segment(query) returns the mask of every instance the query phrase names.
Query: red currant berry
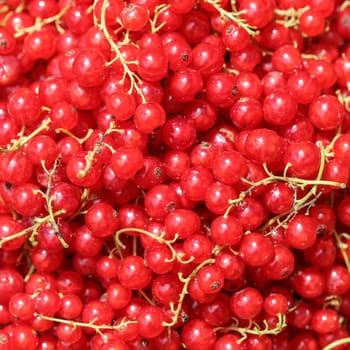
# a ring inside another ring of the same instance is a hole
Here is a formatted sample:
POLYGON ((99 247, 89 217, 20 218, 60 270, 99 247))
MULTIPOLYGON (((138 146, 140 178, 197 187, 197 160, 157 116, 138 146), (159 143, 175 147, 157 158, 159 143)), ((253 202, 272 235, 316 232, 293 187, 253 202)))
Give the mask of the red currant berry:
POLYGON ((209 294, 215 294, 219 292, 222 288, 224 284, 224 275, 220 268, 216 265, 208 265, 204 267, 197 273, 197 278, 198 284, 200 288, 204 293, 209 294))
POLYGON ((233 295, 231 299, 231 309, 235 316, 241 319, 247 320, 255 318, 259 314, 263 308, 263 297, 257 289, 250 287, 246 287, 241 290, 233 295))
POLYGON ((289 145, 285 153, 285 163, 290 164, 288 170, 293 176, 304 178, 309 178, 316 175, 319 170, 320 164, 320 151, 317 146, 313 143, 309 141, 300 141, 289 145))
POLYGON ((154 338, 158 336, 163 332, 164 328, 163 321, 164 323, 164 315, 162 310, 159 306, 148 305, 143 307, 142 307, 137 317, 137 323, 140 335, 148 339, 150 338, 154 338))
POLYGON ((149 17, 148 11, 145 7, 135 4, 129 4, 121 11, 120 16, 121 21, 124 28, 128 31, 138 31, 142 29, 147 24, 149 17))
POLYGON ((110 161, 113 172, 123 179, 130 179, 134 177, 138 170, 142 168, 144 161, 143 155, 141 151, 135 147, 131 147, 126 146, 118 148, 113 154, 110 161))
POLYGON ((317 310, 315 311, 312 316, 311 323, 313 330, 320 334, 329 333, 333 332, 339 328, 340 326, 339 314, 334 310, 333 309, 325 308, 327 309, 317 310))
POLYGON ((129 289, 142 289, 147 286, 151 279, 151 271, 145 266, 144 261, 141 257, 137 256, 128 256, 122 260, 119 267, 118 276, 121 284, 125 287, 129 289))
POLYGON ((259 233, 255 232, 243 236, 239 246, 239 255, 246 264, 250 266, 262 266, 272 261, 274 257, 274 248, 272 243, 270 239, 259 233))
POLYGON ((305 249, 309 248, 314 245, 316 241, 317 233, 317 222, 314 218, 301 214, 297 214, 293 219, 289 221, 288 226, 285 232, 285 237, 288 244, 292 247, 298 249, 305 249))
POLYGON ((309 116, 310 120, 315 127, 321 130, 333 130, 337 128, 341 124, 343 120, 345 115, 345 111, 343 106, 338 100, 335 96, 329 95, 322 95, 313 101, 310 105, 309 112, 309 116))
POLYGON ((320 296, 324 292, 325 284, 325 280, 323 275, 321 271, 314 267, 308 267, 303 270, 298 272, 294 281, 293 280, 293 284, 296 290, 302 297, 307 298, 314 298, 320 296))
POLYGON ((9 96, 7 106, 9 114, 15 119, 17 123, 21 125, 23 124, 25 125, 32 124, 37 121, 40 116, 41 108, 38 97, 28 88, 18 88, 13 91, 9 96))
POLYGON ((102 237, 106 237, 111 235, 117 230, 118 226, 118 220, 117 213, 113 206, 107 203, 98 203, 91 206, 88 210, 85 217, 85 221, 86 225, 92 232, 95 236, 102 237))
POLYGON ((185 324, 182 330, 181 334, 183 342, 188 350, 199 350, 197 349, 206 350, 212 350, 216 342, 216 335, 214 329, 210 326, 204 321, 200 319, 194 319, 185 324))

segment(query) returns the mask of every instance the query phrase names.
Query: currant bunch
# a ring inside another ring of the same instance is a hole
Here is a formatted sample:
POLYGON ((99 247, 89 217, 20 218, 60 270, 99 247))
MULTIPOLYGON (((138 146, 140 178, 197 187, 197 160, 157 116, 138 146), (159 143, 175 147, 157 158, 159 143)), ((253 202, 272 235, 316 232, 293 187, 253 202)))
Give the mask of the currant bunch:
POLYGON ((199 350, 348 349, 350 342, 350 205, 349 184, 350 162, 350 2, 337 0, 126 0, 4 0, 0 5, 0 350, 87 350, 199 350))

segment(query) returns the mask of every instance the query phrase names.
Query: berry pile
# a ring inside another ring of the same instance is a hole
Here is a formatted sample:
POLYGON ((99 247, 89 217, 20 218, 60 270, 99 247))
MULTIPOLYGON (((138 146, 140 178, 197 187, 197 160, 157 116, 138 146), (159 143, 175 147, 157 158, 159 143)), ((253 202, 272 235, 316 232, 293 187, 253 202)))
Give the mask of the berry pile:
POLYGON ((314 350, 350 350, 350 0, 5 0, 0 5, 0 350, 314 350))

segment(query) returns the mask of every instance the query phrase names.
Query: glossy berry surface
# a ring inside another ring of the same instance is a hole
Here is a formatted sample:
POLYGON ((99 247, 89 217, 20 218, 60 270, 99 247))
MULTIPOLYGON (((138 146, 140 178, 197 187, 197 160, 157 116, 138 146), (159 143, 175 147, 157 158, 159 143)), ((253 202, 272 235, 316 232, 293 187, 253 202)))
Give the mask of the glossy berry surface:
POLYGON ((322 0, 127 0, 5 0, 0 3, 0 350, 185 350, 345 350, 349 348, 350 284, 350 45, 350 1, 322 0))

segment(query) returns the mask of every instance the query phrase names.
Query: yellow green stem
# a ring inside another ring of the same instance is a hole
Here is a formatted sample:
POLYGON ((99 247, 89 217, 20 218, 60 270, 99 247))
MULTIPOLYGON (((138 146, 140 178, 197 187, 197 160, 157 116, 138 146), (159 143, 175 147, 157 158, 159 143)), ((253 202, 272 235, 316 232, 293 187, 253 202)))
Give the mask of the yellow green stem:
POLYGON ((245 12, 234 12, 233 13, 234 9, 232 6, 233 11, 231 12, 228 11, 222 8, 220 4, 220 1, 214 0, 205 0, 205 2, 209 4, 218 11, 220 15, 224 18, 228 19, 235 23, 240 27, 245 30, 248 34, 254 37, 255 36, 259 34, 259 32, 256 27, 250 25, 243 19, 239 16, 245 12))
POLYGON ((49 18, 42 19, 40 18, 36 18, 35 23, 33 26, 22 28, 13 35, 17 38, 23 36, 23 35, 32 33, 36 31, 41 31, 42 27, 48 24, 55 23, 56 27, 56 29, 60 32, 62 31, 59 22, 62 17, 68 10, 71 6, 72 5, 72 1, 70 1, 63 7, 61 11, 56 14, 56 15, 49 18))
POLYGON ((173 302, 169 305, 171 310, 173 314, 172 320, 170 323, 166 322, 163 323, 164 326, 169 327, 173 327, 178 321, 184 300, 188 292, 188 288, 190 283, 192 279, 196 277, 197 273, 206 265, 215 263, 215 259, 207 259, 201 263, 192 271, 188 277, 184 278, 183 278, 181 273, 179 273, 179 278, 182 283, 184 283, 183 286, 182 290, 180 294, 178 302, 176 308, 174 303, 173 302))
POLYGON ((264 329, 262 329, 254 322, 250 320, 248 327, 239 327, 237 319, 231 326, 227 327, 219 327, 215 328, 216 331, 220 331, 225 333, 230 332, 237 332, 243 337, 238 341, 243 342, 250 334, 253 335, 263 336, 264 335, 276 335, 280 333, 287 325, 286 319, 286 315, 282 314, 278 314, 278 323, 274 328, 270 329, 268 324, 266 320, 263 320, 264 329))
MULTIPOLYGON (((131 82, 131 86, 129 92, 130 94, 134 88, 141 98, 143 103, 145 103, 146 99, 141 89, 138 85, 137 81, 140 82, 140 78, 133 72, 132 72, 128 66, 128 61, 124 59, 120 51, 119 47, 114 41, 107 28, 106 21, 106 8, 108 0, 104 0, 102 4, 100 23, 97 27, 102 30, 105 37, 116 54, 116 56, 120 61, 123 67, 125 76, 128 76, 131 82)), ((107 63, 107 67, 108 65, 111 63, 107 63)))
POLYGON ((331 350, 339 346, 347 344, 350 344, 350 337, 346 337, 346 338, 339 339, 334 341, 322 348, 322 350, 331 350))
POLYGON ((193 261, 193 257, 190 258, 186 260, 182 260, 182 256, 178 255, 172 244, 175 243, 178 238, 178 235, 175 235, 174 239, 170 240, 168 240, 164 239, 165 233, 163 231, 162 235, 158 236, 151 233, 143 229, 137 228, 127 227, 129 228, 124 228, 117 231, 114 236, 114 239, 117 247, 121 247, 122 249, 126 248, 124 244, 121 242, 120 237, 121 234, 130 232, 134 232, 145 235, 152 238, 153 239, 162 244, 165 244, 169 249, 172 254, 172 257, 166 261, 174 261, 175 259, 184 264, 191 263, 189 262, 193 261))
POLYGON ((70 325, 74 327, 90 328, 95 330, 97 334, 98 333, 102 330, 118 330, 122 329, 125 325, 132 323, 137 323, 137 321, 123 321, 119 324, 115 325, 98 325, 94 324, 94 319, 93 321, 89 323, 85 323, 77 321, 61 319, 44 315, 36 313, 35 316, 38 317, 42 318, 42 319, 54 322, 59 323, 70 325))
POLYGON ((40 133, 45 130, 48 130, 51 121, 50 119, 46 119, 40 127, 39 127, 27 136, 23 136, 24 129, 21 130, 19 139, 18 139, 11 141, 12 145, 10 147, 6 148, 0 148, 0 153, 6 153, 15 151, 19 149, 29 141, 40 133))

